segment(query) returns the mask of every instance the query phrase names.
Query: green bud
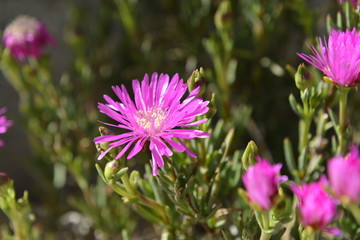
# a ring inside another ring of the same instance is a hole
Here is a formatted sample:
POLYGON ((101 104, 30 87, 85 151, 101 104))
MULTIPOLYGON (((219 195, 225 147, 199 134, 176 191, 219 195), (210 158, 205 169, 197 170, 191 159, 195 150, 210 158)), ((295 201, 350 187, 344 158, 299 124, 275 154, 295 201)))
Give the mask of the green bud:
POLYGON ((216 28, 221 32, 223 31, 227 31, 232 28, 233 23, 232 18, 233 14, 231 4, 231 2, 227 0, 221 2, 215 14, 215 15, 214 19, 216 28))
POLYGON ((304 90, 307 88, 311 87, 313 84, 313 80, 311 74, 308 70, 303 63, 301 64, 300 64, 295 75, 295 83, 298 89, 300 90, 304 90))
MULTIPOLYGON (((97 151, 100 152, 100 153, 105 151, 110 147, 109 142, 102 142, 104 143, 100 143, 96 144, 97 151)), ((105 127, 101 126, 100 128, 99 126, 99 131, 101 136, 112 135, 116 135, 112 131, 105 127)), ((109 151, 110 152, 106 155, 111 158, 111 160, 115 158, 121 150, 121 147, 116 147, 109 151)))
POLYGON ((254 141, 251 140, 248 144, 243 154, 242 159, 242 163, 245 170, 247 170, 248 169, 250 165, 254 165, 256 163, 255 158, 255 157, 258 153, 258 148, 254 141))
POLYGON ((114 160, 109 162, 108 162, 105 167, 104 172, 105 179, 108 181, 115 180, 116 178, 116 174, 120 171, 122 170, 120 165, 118 161, 114 160))
POLYGON ((130 180, 130 182, 133 187, 134 188, 136 189, 138 183, 140 178, 140 173, 137 171, 135 170, 131 172, 129 180, 130 180))
POLYGON ((198 95, 196 96, 200 96, 203 95, 206 89, 206 82, 204 69, 201 67, 199 70, 197 69, 193 71, 191 75, 188 79, 187 82, 189 91, 191 92, 192 91, 198 87, 200 87, 200 91, 198 95))

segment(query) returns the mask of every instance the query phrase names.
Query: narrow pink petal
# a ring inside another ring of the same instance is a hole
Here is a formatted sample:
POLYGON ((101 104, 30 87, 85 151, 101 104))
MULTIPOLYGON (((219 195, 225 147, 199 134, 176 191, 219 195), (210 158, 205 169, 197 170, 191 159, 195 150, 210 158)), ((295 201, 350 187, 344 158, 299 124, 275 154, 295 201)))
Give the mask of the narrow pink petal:
POLYGON ((122 157, 122 156, 129 148, 134 142, 136 139, 133 140, 128 143, 127 144, 116 157, 116 159, 118 159, 122 157))
POLYGON ((146 138, 142 138, 138 140, 134 146, 129 154, 128 153, 127 159, 131 159, 133 157, 141 151, 147 139, 146 138))
POLYGON ((186 148, 182 145, 176 142, 169 137, 167 136, 163 136, 163 137, 168 144, 169 142, 169 145, 177 151, 180 152, 182 152, 186 150, 186 148))
POLYGON ((194 158, 197 158, 197 155, 190 150, 178 137, 177 139, 181 145, 185 148, 186 153, 190 156, 194 158))
POLYGON ((135 135, 131 132, 127 132, 129 133, 126 133, 118 135, 109 135, 99 136, 94 139, 94 142, 97 143, 108 142, 117 140, 123 138, 135 135))
POLYGON ((157 148, 160 154, 160 155, 171 156, 172 156, 173 153, 172 152, 164 142, 160 139, 156 138, 152 138, 151 140, 157 148))
POLYGON ((134 93, 135 101, 136 106, 138 110, 141 109, 145 110, 146 108, 146 104, 143 97, 139 81, 137 80, 133 80, 132 85, 134 93))

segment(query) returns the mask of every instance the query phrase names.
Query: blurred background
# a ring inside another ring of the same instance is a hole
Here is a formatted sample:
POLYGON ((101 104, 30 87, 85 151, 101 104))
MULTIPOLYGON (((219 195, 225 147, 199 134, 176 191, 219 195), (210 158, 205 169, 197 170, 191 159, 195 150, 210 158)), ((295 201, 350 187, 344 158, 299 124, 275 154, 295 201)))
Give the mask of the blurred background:
MULTIPOLYGON (((202 0, 169 1, 161 0, 152 1, 130 0, 134 7, 133 13, 136 18, 136 33, 128 33, 118 16, 114 4, 115 0, 31 0, 2 0, 0 11, 0 27, 2 31, 17 15, 27 15, 35 17, 44 22, 57 43, 55 47, 48 47, 46 51, 51 55, 54 78, 59 80, 60 74, 72 67, 74 53, 68 45, 64 33, 75 24, 80 24, 86 27, 88 32, 79 33, 86 37, 97 33, 100 22, 106 20, 107 35, 102 37, 113 47, 122 48, 112 53, 114 72, 110 73, 112 81, 105 79, 104 87, 105 93, 110 93, 110 84, 119 84, 131 81, 134 78, 140 78, 147 72, 157 71, 172 74, 178 72, 182 78, 186 79, 194 69, 199 67, 212 68, 212 61, 204 46, 204 39, 211 37, 215 31, 213 16, 220 1, 202 0), (133 57, 126 60, 122 57, 130 54, 126 46, 132 44, 132 49, 147 51, 148 55, 133 57), (76 14, 81 14, 85 17, 78 20, 76 14), (120 77, 114 74, 121 71, 120 77)), ((295 53, 304 50, 305 36, 322 36, 327 33, 324 26, 325 16, 335 7, 336 1, 319 0, 315 1, 294 0, 290 1, 232 1, 234 7, 229 18, 233 20, 232 33, 235 41, 232 55, 237 61, 236 79, 233 88, 237 91, 234 104, 244 103, 254 106, 253 117, 257 124, 259 133, 264 140, 264 144, 269 145, 272 154, 279 158, 283 153, 279 143, 296 124, 296 116, 292 113, 288 103, 288 95, 295 86, 291 77, 285 70, 285 65, 289 64, 295 67, 301 62, 295 53)), ((34 184, 26 169, 27 162, 34 154, 29 147, 28 138, 18 111, 18 94, 0 74, 0 106, 7 106, 9 118, 14 120, 15 124, 3 138, 8 144, 5 148, 0 148, 0 153, 3 157, 0 163, 0 170, 7 173, 16 180, 16 186, 21 191, 28 189, 34 184)), ((251 136, 238 143, 242 149, 251 136)), ((86 49, 89 53, 99 51, 99 49, 86 49)), ((98 92, 98 99, 104 93, 98 92)), ((91 47, 98 47, 92 42, 91 47)))

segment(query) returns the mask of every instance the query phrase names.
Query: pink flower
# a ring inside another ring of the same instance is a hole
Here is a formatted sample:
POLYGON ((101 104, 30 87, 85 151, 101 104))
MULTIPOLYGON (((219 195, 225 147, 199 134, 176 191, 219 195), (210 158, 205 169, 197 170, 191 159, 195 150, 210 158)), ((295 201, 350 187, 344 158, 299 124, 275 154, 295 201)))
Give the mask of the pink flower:
POLYGON ((287 176, 280 176, 280 170, 282 166, 281 164, 271 165, 266 159, 262 159, 258 156, 257 159, 258 163, 249 167, 245 174, 243 175, 242 179, 251 201, 257 203, 262 209, 269 210, 272 206, 274 201, 274 197, 278 194, 279 183, 287 180, 287 176))
POLYGON ((350 153, 346 156, 338 156, 331 159, 328 163, 328 174, 331 188, 337 197, 341 198, 345 198, 349 199, 351 203, 360 203, 360 154, 358 148, 355 146, 353 146, 350 153))
POLYGON ((12 21, 6 28, 3 35, 3 43, 10 51, 11 55, 15 58, 19 60, 23 60, 28 57, 32 56, 37 58, 40 57, 42 48, 49 43, 55 44, 54 40, 49 34, 44 24, 38 20, 34 18, 26 16, 19 16, 12 21))
POLYGON ((313 46, 309 47, 314 55, 307 55, 303 53, 297 55, 323 72, 328 78, 332 82, 337 85, 344 87, 350 87, 354 86, 360 82, 360 50, 359 46, 360 42, 360 35, 355 28, 352 31, 348 30, 345 32, 333 30, 330 35, 328 41, 323 44, 322 40, 319 37, 319 51, 313 46))
POLYGON ((325 227, 332 221, 335 216, 337 205, 337 201, 330 196, 323 187, 327 185, 327 180, 323 177, 320 181, 307 184, 303 184, 300 188, 294 184, 290 186, 292 190, 298 197, 300 201, 298 205, 300 213, 301 222, 303 226, 309 226, 316 230, 323 230, 334 234, 338 234, 340 233, 338 229, 330 229, 325 227))
MULTIPOLYGON (((355 8, 357 7, 358 1, 359 0, 351 0, 352 3, 355 8)), ((340 4, 342 4, 343 0, 340 0, 340 4)), ((350 0, 349 1, 350 3, 350 0)))
MULTIPOLYGON (((4 107, 2 108, 0 108, 0 134, 2 134, 6 133, 8 128, 12 125, 12 121, 10 120, 8 120, 6 116, 1 116, 6 112, 6 108, 4 107)), ((4 143, 1 139, 0 142, 0 147, 4 146, 4 143)))
POLYGON ((187 90, 187 83, 186 85, 177 73, 170 79, 169 75, 154 73, 151 78, 146 74, 141 82, 134 80, 132 82, 135 103, 130 97, 124 85, 111 87, 121 102, 115 101, 107 95, 103 95, 108 104, 98 103, 99 110, 119 123, 115 125, 106 123, 105 124, 127 130, 129 131, 123 134, 99 136, 94 139, 95 143, 110 142, 110 147, 97 158, 102 159, 111 149, 119 146, 123 146, 122 151, 115 157, 118 159, 132 146, 131 152, 127 155, 127 159, 130 159, 137 154, 143 148, 145 143, 149 141, 149 147, 152 157, 152 174, 157 176, 158 168, 164 166, 163 156, 172 156, 172 151, 169 146, 180 152, 186 151, 192 157, 196 158, 196 155, 183 143, 181 139, 205 138, 211 135, 196 129, 185 129, 182 127, 192 127, 204 123, 208 119, 203 119, 195 121, 196 117, 205 114, 208 110, 208 101, 204 101, 197 97, 201 87, 194 89, 185 99, 184 96, 187 90))

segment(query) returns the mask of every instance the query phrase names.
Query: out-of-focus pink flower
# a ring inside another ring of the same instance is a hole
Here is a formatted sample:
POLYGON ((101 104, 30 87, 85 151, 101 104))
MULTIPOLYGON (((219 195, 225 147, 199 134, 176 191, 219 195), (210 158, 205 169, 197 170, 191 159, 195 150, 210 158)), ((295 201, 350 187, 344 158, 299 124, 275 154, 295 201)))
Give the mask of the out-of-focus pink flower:
POLYGON ((274 202, 274 198, 278 193, 279 183, 287 180, 287 176, 281 176, 280 174, 281 164, 271 165, 266 159, 262 159, 258 156, 257 159, 258 163, 249 167, 245 174, 243 175, 242 179, 249 196, 250 200, 258 205, 265 210, 269 210, 272 206, 274 202))
POLYGON ((163 156, 170 156, 173 154, 169 146, 180 152, 186 151, 192 157, 196 158, 196 156, 180 139, 207 138, 211 134, 194 129, 186 129, 182 127, 190 127, 205 123, 207 118, 195 121, 196 117, 205 114, 208 110, 208 101, 204 101, 197 96, 200 90, 200 87, 195 88, 185 99, 184 96, 188 88, 186 83, 176 74, 170 79, 169 75, 155 73, 150 77, 146 74, 141 82, 137 80, 132 81, 135 103, 130 97, 124 85, 111 87, 121 102, 115 101, 107 95, 103 95, 108 104, 99 103, 98 107, 100 111, 119 123, 115 125, 106 123, 105 124, 127 130, 129 131, 123 134, 99 136, 94 139, 95 143, 111 142, 110 147, 99 156, 100 160, 112 149, 119 146, 124 146, 122 150, 115 158, 118 159, 133 145, 132 149, 126 158, 129 159, 139 153, 144 146, 145 142, 149 141, 149 146, 152 156, 152 174, 157 176, 158 168, 164 166, 163 156))
POLYGON ((338 156, 331 159, 328 163, 328 173, 330 185, 333 191, 337 197, 342 199, 344 198, 348 200, 353 203, 360 203, 360 154, 358 149, 356 146, 352 146, 351 151, 347 156, 338 156))
POLYGON ((37 58, 41 56, 41 52, 43 47, 45 47, 48 43, 55 44, 55 42, 48 32, 44 24, 38 20, 32 17, 26 16, 19 16, 12 21, 6 28, 2 38, 4 46, 10 50, 11 55, 15 58, 19 60, 23 60, 31 56, 37 58))
POLYGON ((341 232, 337 229, 330 229, 326 227, 333 219, 335 216, 337 205, 337 201, 330 196, 325 190, 324 188, 327 184, 327 180, 323 177, 320 181, 308 184, 304 184, 300 187, 294 184, 291 187, 292 191, 296 194, 300 201, 298 205, 300 212, 301 222, 303 226, 309 226, 315 230, 321 230, 329 232, 334 234, 338 234, 341 232))
MULTIPOLYGON (((353 5, 356 9, 358 2, 358 0, 349 0, 350 3, 351 1, 353 5)), ((343 0, 340 0, 340 4, 342 4, 343 0)))
MULTIPOLYGON (((2 108, 0 108, 0 134, 3 134, 7 132, 8 128, 12 125, 12 121, 7 119, 7 117, 5 116, 1 116, 6 112, 6 108, 4 107, 2 108)), ((4 146, 4 143, 1 139, 0 142, 0 147, 4 146)))
POLYGON ((333 30, 332 31, 327 42, 323 42, 319 37, 319 47, 318 51, 314 46, 309 46, 313 55, 307 55, 303 53, 299 53, 297 55, 323 72, 332 83, 344 87, 350 87, 354 86, 360 82, 360 35, 355 28, 352 31, 348 30, 345 32, 333 30))

